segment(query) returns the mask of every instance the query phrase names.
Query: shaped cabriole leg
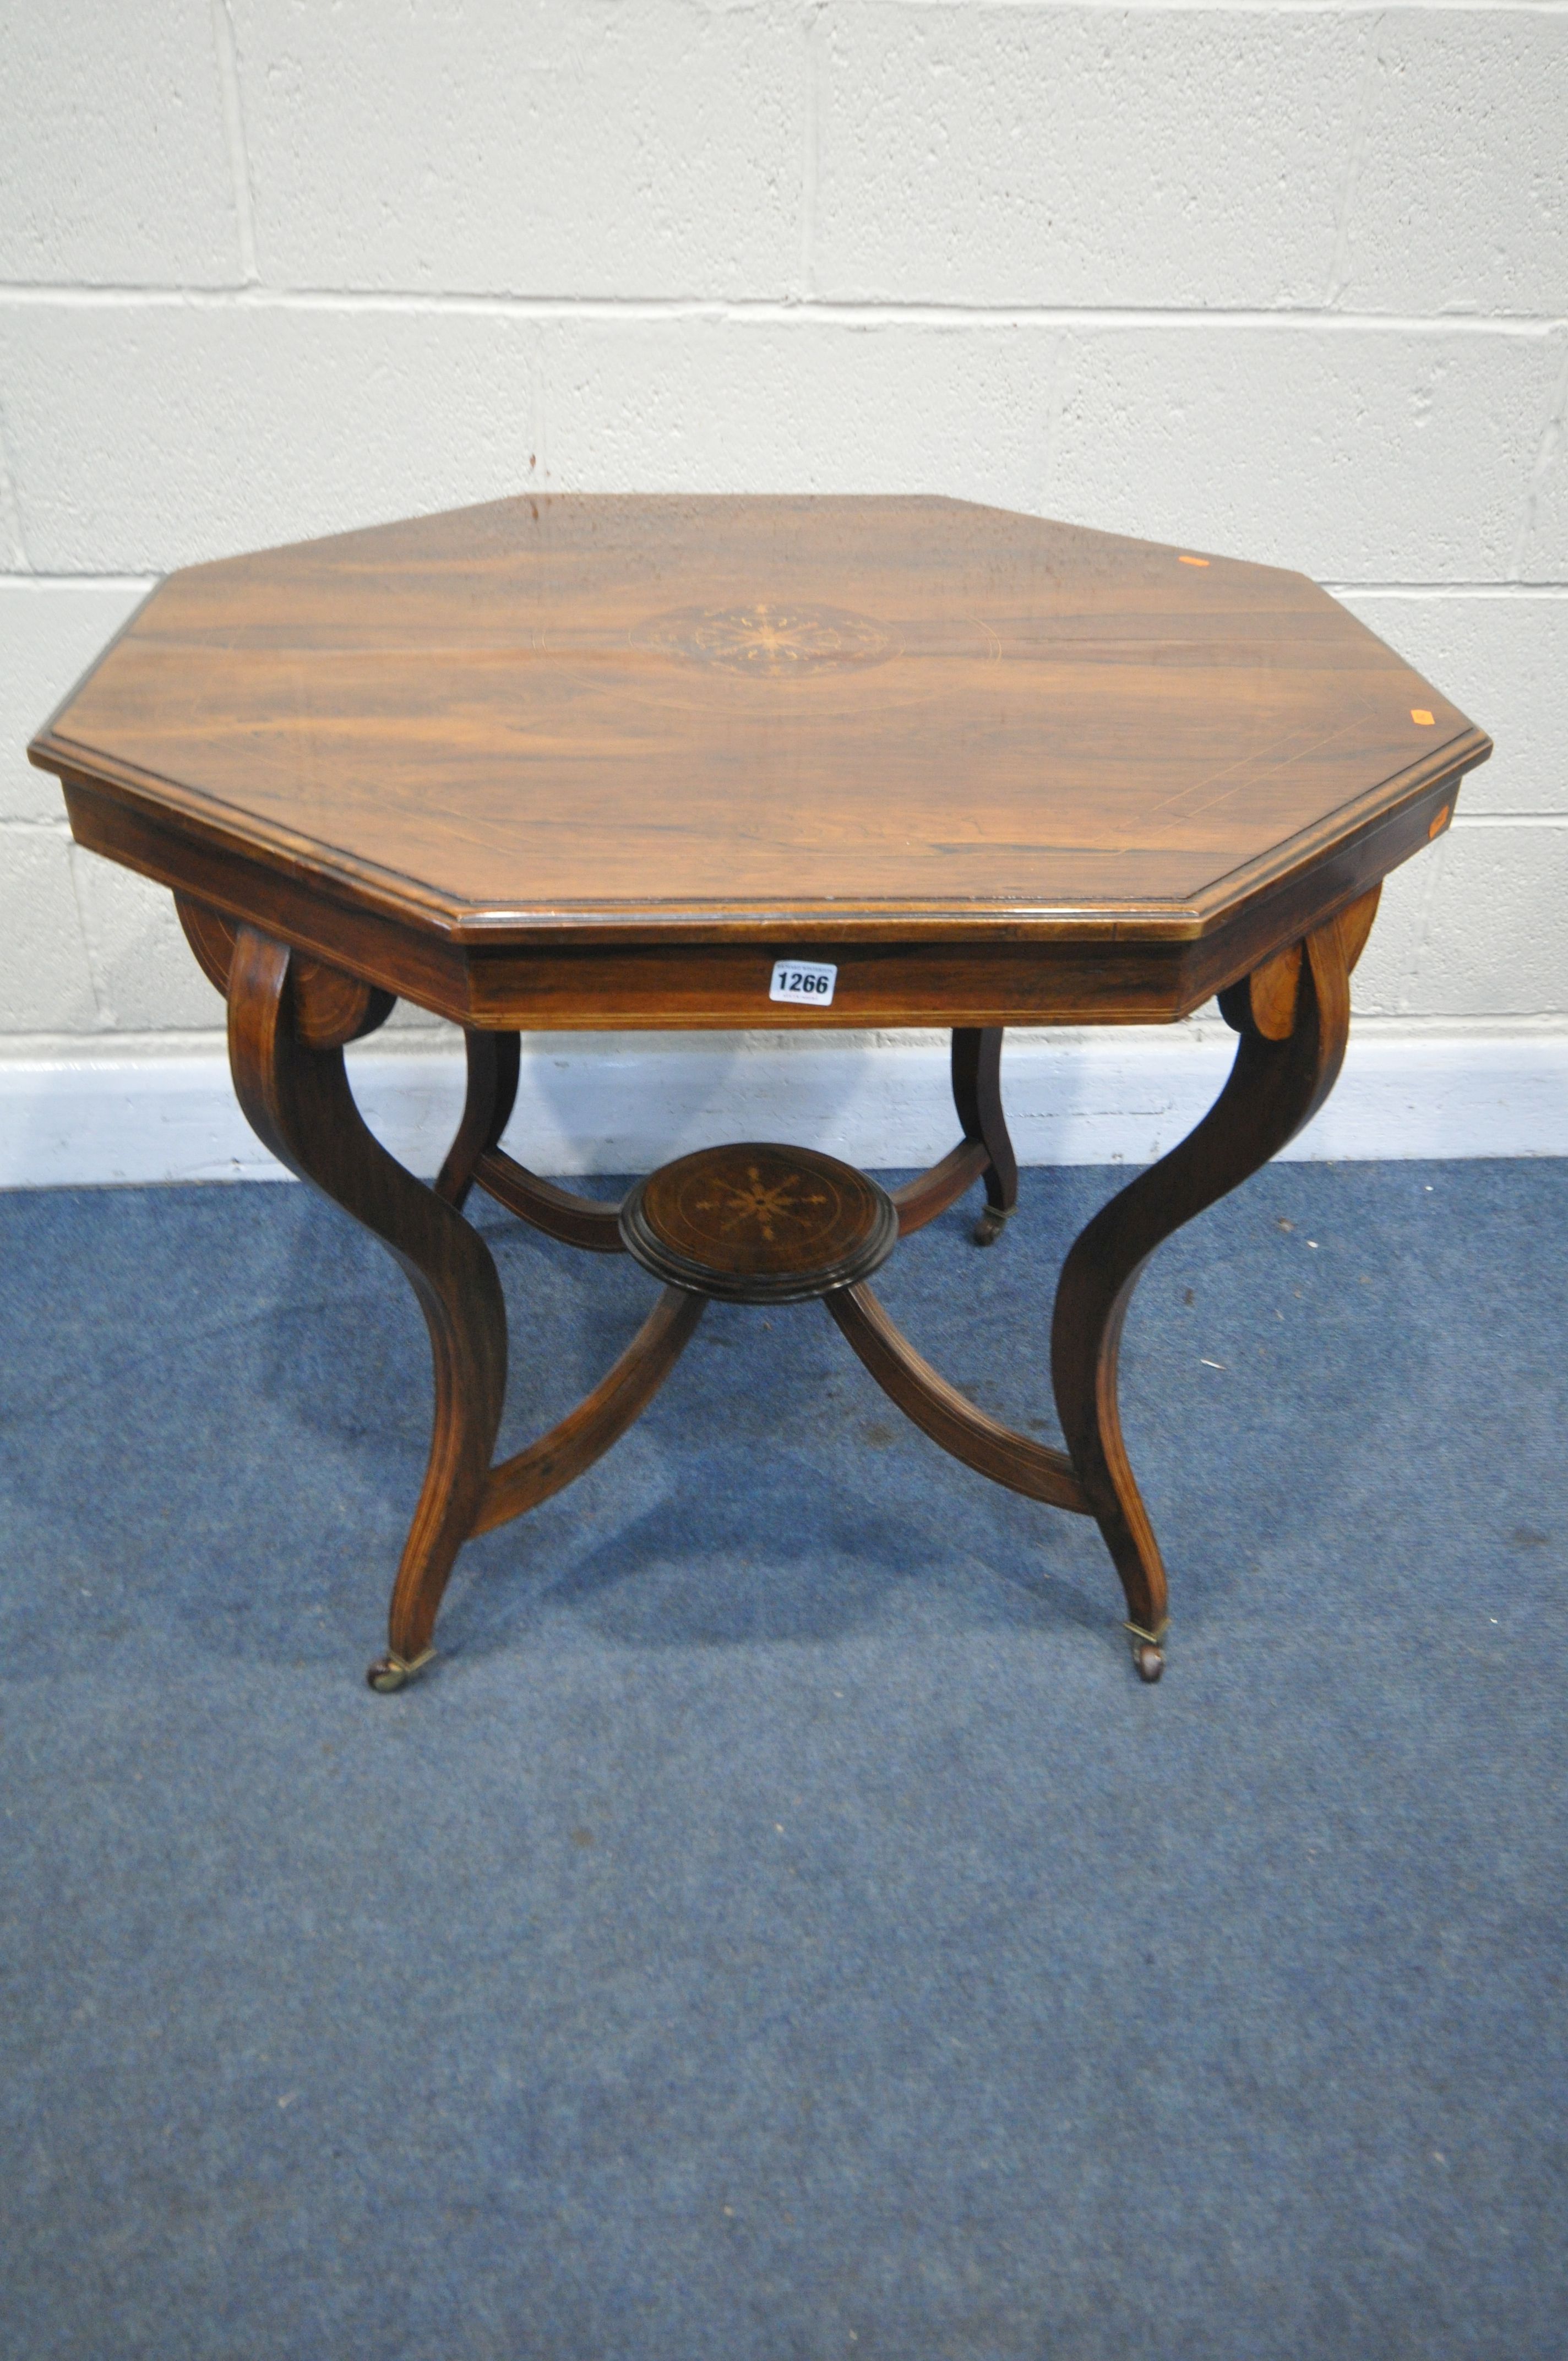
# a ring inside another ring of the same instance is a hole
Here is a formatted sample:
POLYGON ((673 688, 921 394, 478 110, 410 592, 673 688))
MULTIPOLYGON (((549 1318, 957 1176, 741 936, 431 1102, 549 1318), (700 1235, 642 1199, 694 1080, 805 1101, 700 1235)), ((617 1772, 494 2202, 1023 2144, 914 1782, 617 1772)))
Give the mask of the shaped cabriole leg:
POLYGON ((1349 971, 1366 937, 1376 898, 1374 893, 1222 995, 1222 1010, 1241 1037, 1231 1075, 1213 1107, 1184 1142, 1135 1179, 1095 1215, 1069 1252, 1058 1284, 1052 1325, 1052 1375, 1057 1404, 1070 1459, 1123 1582, 1135 1668, 1145 1681, 1157 1680, 1163 1668, 1168 1596, 1163 1561, 1124 1447, 1117 1398, 1119 1343, 1128 1305, 1144 1264, 1158 1245, 1259 1169, 1309 1121, 1331 1092, 1343 1059, 1349 1023, 1349 971))
POLYGON ((354 1101, 344 1068, 343 1044, 363 1029, 369 989, 337 977, 344 1013, 334 1026, 309 1025, 300 956, 283 945, 244 925, 237 931, 227 978, 231 1069, 241 1104, 260 1138, 301 1178, 310 1181, 381 1239, 400 1264, 419 1300, 430 1337, 435 1385, 433 1434, 426 1473, 391 1597, 388 1655, 370 1667, 369 1682, 380 1690, 399 1687, 430 1658, 436 1613, 459 1546, 474 1529, 488 1477, 504 1394, 507 1354, 505 1306, 493 1261, 483 1241, 449 1202, 406 1171, 369 1133, 354 1101))
POLYGON ((981 1142, 989 1159, 984 1173, 987 1202, 976 1223, 972 1236, 976 1245, 988 1246, 998 1240, 1017 1202, 1017 1165, 1005 1122, 1000 1089, 1000 1064, 1003 1027, 956 1028, 952 1035, 951 1069, 953 1098, 966 1140, 981 1142))

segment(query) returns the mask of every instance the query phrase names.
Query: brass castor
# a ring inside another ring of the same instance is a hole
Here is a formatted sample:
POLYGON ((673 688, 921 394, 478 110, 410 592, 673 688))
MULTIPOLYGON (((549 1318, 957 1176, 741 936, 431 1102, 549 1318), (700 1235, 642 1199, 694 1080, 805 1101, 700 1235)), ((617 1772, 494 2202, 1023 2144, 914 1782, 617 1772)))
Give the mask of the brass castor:
POLYGON ((367 1686, 378 1694, 393 1694, 400 1690, 435 1657, 436 1651, 431 1646, 413 1660, 406 1660, 393 1651, 371 1664, 367 1672, 367 1686))
POLYGON ((1157 1684, 1162 1675, 1165 1662, 1162 1649, 1146 1641, 1135 1641, 1133 1647, 1134 1663, 1140 1679, 1146 1684, 1157 1684))
POLYGON ((1000 1208, 987 1204, 981 1211, 972 1232, 973 1242, 980 1246, 990 1246, 1000 1237, 1014 1208, 1000 1208))

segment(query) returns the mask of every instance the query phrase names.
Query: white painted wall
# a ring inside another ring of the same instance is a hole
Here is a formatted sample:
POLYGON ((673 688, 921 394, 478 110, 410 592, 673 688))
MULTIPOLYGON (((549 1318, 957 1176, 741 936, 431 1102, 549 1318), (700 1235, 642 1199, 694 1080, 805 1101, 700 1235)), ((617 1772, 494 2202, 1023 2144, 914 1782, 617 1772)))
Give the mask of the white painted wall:
MULTIPOLYGON (((1498 747, 1439 847, 1394 879, 1357 984, 1358 1036, 1346 1082, 1306 1144, 1322 1154, 1568 1150, 1568 15, 1560 0, 1520 5, 1077 5, 856 0, 0 0, 0 1180, 110 1179, 254 1169, 222 1081, 219 1009, 154 889, 70 846, 53 783, 25 765, 24 740, 155 577, 191 560, 543 484, 555 489, 933 489, 1308 569, 1494 732, 1498 747)), ((871 1161, 905 1161, 947 1133, 931 1047, 796 1038, 670 1046, 641 1068, 615 1042, 535 1045, 520 1123, 547 1167, 606 1170, 768 1118, 871 1161)), ((1213 1026, 1012 1046, 1020 1146, 1036 1158, 1149 1154, 1208 1084, 1213 1026)), ((443 1030, 402 1019, 361 1061, 382 1120, 428 1161, 446 1082, 443 1030)))

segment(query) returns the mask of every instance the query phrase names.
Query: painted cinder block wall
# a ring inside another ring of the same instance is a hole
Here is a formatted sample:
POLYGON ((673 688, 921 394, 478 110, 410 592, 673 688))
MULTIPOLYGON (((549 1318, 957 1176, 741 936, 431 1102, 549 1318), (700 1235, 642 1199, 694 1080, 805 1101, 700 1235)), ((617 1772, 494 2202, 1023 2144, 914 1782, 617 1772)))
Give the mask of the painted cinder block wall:
MULTIPOLYGON (((158 575, 192 560, 532 488, 936 490, 1306 569, 1494 732, 1442 845, 1394 879, 1355 991, 1364 1073, 1380 1072, 1354 1145, 1399 1153, 1398 1072, 1524 1077, 1491 1140, 1473 1091, 1425 1146, 1559 1148, 1551 1082, 1568 1068, 1568 15, 1563 7, 932 5, 932 0, 0 0, 0 1097, 12 1113, 11 1178, 111 1178, 91 1112, 133 1134, 166 1071, 218 1126, 222 1011, 179 938, 167 896, 70 845, 55 784, 26 765, 25 739, 158 575), (50 1138, 39 1110, 64 1074, 75 1094, 50 1138)), ((650 1127, 735 1089, 873 1159, 894 1152, 898 1088, 852 1116, 854 1044, 829 1038, 837 1065, 799 1039, 693 1048, 652 1085, 650 1127)), ((1024 1118, 1026 1153, 1146 1153, 1171 1113, 1171 1043, 1116 1045, 1091 1138, 1024 1118)), ((536 1060, 558 1166, 613 1163, 642 1144, 604 1113, 619 1046, 576 1042, 565 1064, 536 1060)), ((443 1045, 407 1014, 379 1051, 391 1102, 443 1045)), ((254 1169, 213 1139, 168 1153, 168 1170, 254 1169)), ((1023 1041, 1011 1051, 1025 1098, 1062 1066, 1023 1041)))

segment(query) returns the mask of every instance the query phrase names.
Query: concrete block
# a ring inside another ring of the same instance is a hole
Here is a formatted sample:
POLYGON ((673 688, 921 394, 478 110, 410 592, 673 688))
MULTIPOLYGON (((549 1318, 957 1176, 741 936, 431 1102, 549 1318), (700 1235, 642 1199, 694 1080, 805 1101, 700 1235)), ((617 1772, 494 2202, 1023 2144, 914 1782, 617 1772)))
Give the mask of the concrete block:
POLYGON ((814 277, 819 295, 988 303, 1253 307, 1320 302, 1329 280, 1366 24, 1339 14, 876 5, 827 14, 814 277))
POLYGON ((59 783, 27 763, 26 743, 144 597, 143 588, 86 583, 39 585, 17 581, 0 581, 0 818, 58 820, 64 816, 59 783))
POLYGON ((1461 793, 1462 815, 1568 813, 1568 591, 1541 591, 1518 595, 1441 595, 1357 591, 1343 601, 1361 620, 1495 737, 1496 752, 1487 764, 1468 778, 1461 793))
POLYGON ((393 21, 375 0, 304 9, 280 0, 237 0, 236 27, 262 276, 282 285, 581 295, 784 294, 798 281, 806 49, 797 10, 783 5, 715 10, 681 0, 625 0, 619 5, 400 9, 393 21))
POLYGON ((1064 355, 1045 506, 1074 521, 1298 568, 1324 580, 1422 583, 1507 577, 1558 363, 1547 337, 1281 324, 1277 326, 1082 328, 1071 331, 1064 355))
POLYGON ((164 886, 81 848, 71 849, 77 893, 104 1016, 115 1030, 140 1033, 225 1027, 225 1004, 197 963, 180 927, 171 894, 164 886))
POLYGON ((385 1028, 388 1033, 411 1033, 439 1038, 460 1053, 462 1043, 461 1029, 444 1018, 411 1002, 399 1001, 385 1028))
POLYGON ((1426 7, 1392 11, 1379 18, 1362 157, 1354 181, 1338 300, 1348 307, 1405 313, 1437 312, 1560 315, 1568 305, 1568 176, 1564 170, 1564 127, 1568 123, 1568 20, 1560 13, 1513 7, 1481 11, 1426 7))
POLYGON ((1466 824, 1460 819, 1436 849, 1437 868, 1428 917, 1409 988, 1411 1006, 1425 1015, 1517 1018, 1562 1017, 1568 1010, 1568 827, 1549 822, 1540 825, 1466 824))
POLYGON ((1417 963, 1436 873, 1438 852, 1428 849, 1386 878, 1372 933, 1352 978, 1352 1005, 1354 1016, 1395 1017, 1408 1013, 1411 981, 1417 963))
POLYGON ((100 1029, 101 1020, 71 879, 71 847, 63 830, 10 821, 0 831, 0 1034, 87 1033, 100 1029))
POLYGON ((164 572, 182 564, 520 490, 531 481, 532 326, 498 314, 281 309, 265 303, 200 309, 176 303, 38 309, 0 302, 0 383, 5 384, 7 444, 29 555, 39 571, 164 572))
MULTIPOLYGON (((198 965, 181 928, 170 893, 155 883, 79 848, 72 852, 77 873, 77 893, 104 1009, 115 1030, 138 1034, 213 1030, 222 1036, 226 1023, 225 1003, 198 965)), ((387 1029, 444 1038, 460 1053, 461 1032, 425 1010, 400 1002, 387 1029)))
POLYGON ((1550 341, 1555 365, 1552 392, 1542 407, 1536 459, 1527 494, 1511 574, 1525 584, 1563 584, 1568 577, 1568 335, 1559 333, 1550 341))
POLYGON ((543 430, 550 482, 558 489, 763 491, 934 491, 1038 510, 1057 335, 1046 328, 970 329, 892 321, 872 327, 817 320, 795 323, 687 318, 661 321, 565 318, 541 324, 543 430))
POLYGON ((47 7, 9 0, 0 16, 0 279, 27 282, 233 285, 240 276, 233 173, 226 142, 211 0, 160 0, 158 7, 104 5, 102 0, 53 0, 47 7))

